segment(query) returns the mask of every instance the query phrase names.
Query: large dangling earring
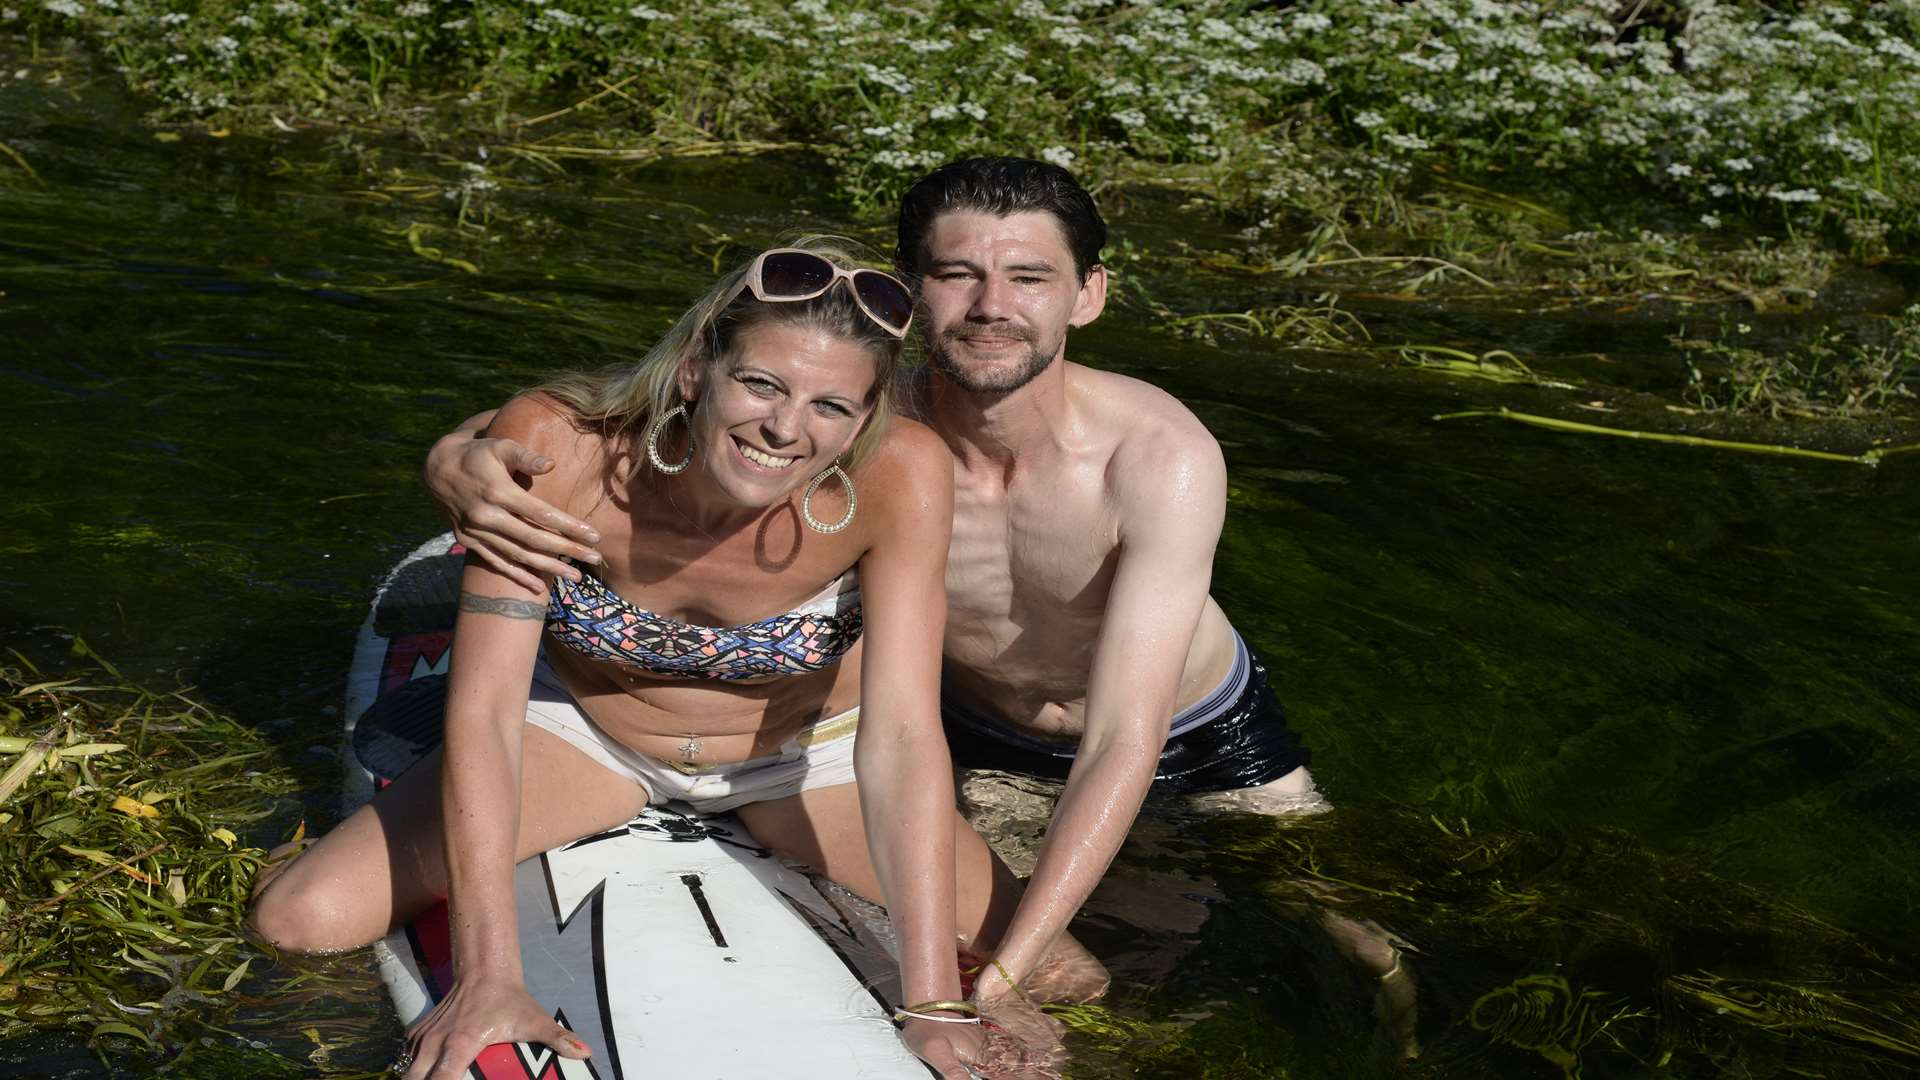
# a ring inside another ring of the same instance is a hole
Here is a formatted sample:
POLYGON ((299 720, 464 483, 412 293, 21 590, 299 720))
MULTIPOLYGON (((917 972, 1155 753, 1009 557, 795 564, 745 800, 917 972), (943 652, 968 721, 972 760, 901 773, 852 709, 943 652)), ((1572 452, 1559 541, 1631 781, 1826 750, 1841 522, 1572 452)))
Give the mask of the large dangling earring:
POLYGON ((857 510, 857 495, 850 477, 837 461, 833 466, 817 475, 806 488, 800 504, 801 515, 808 526, 819 533, 828 534, 839 532, 852 524, 857 510), (814 516, 811 507, 811 499, 825 481, 836 474, 842 483, 848 500, 848 506, 844 516, 838 522, 830 524, 823 523, 814 516))
POLYGON ((683 402, 654 420, 648 426, 645 440, 647 459, 656 470, 667 475, 679 474, 687 469, 693 460, 694 452, 690 418, 683 402), (688 445, 685 457, 677 463, 669 464, 659 452, 659 439, 662 431, 676 416, 686 421, 688 428, 688 445))

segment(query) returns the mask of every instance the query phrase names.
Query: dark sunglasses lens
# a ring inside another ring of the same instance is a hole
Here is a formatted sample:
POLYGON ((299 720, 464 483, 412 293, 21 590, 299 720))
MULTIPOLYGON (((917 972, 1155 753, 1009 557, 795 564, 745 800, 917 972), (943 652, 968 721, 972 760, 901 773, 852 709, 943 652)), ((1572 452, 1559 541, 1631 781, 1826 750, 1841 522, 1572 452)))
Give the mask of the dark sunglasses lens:
POLYGON ((904 331, 910 322, 913 311, 913 302, 906 289, 895 279, 877 271, 859 270, 854 273, 853 283, 859 297, 873 313, 894 330, 904 331))
POLYGON ((761 285, 768 298, 794 298, 816 294, 824 290, 834 279, 834 267, 824 257, 804 252, 778 252, 767 256, 761 264, 761 285))

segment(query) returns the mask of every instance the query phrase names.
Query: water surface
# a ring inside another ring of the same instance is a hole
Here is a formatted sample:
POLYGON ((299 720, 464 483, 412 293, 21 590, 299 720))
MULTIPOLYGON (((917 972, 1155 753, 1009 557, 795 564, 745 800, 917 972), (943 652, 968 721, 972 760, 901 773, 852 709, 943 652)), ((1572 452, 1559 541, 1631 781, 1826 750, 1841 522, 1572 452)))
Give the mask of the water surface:
MULTIPOLYGON (((1610 401, 1607 423, 1675 426, 1651 394, 1675 401, 1684 373, 1664 342, 1683 312, 1529 313, 1495 305, 1350 301, 1380 338, 1513 350, 1580 392, 1451 380, 1392 366, 1376 354, 1314 354, 1242 336, 1210 345, 1155 332, 1139 308, 1116 310, 1071 342, 1075 359, 1156 381, 1189 403, 1226 447, 1233 491, 1214 592, 1267 657, 1338 813, 1300 827, 1158 812, 1078 928, 1120 974, 1113 1004, 1142 1026, 1124 1053, 1089 1037, 1076 1076, 1894 1076, 1920 1065, 1914 909, 1920 890, 1920 721, 1920 458, 1870 468, 1577 437, 1434 414, 1490 405, 1554 413, 1576 398, 1610 401), (1366 982, 1330 955, 1313 911, 1328 904, 1384 924, 1417 948, 1422 1058, 1387 1065, 1366 982)), ((0 164, 0 451, 11 476, 0 526, 0 644, 54 667, 74 634, 141 680, 192 683, 216 706, 272 731, 313 792, 281 822, 331 813, 338 703, 354 632, 381 572, 441 524, 414 478, 432 437, 548 371, 635 354, 730 259, 807 224, 887 238, 839 218, 802 162, 557 176, 511 171, 491 231, 450 240, 461 163, 402 143, 371 143, 375 172, 344 168, 334 134, 156 140, 106 82, 71 65, 60 83, 0 79, 0 135, 40 177, 0 164), (477 264, 475 275, 416 254, 403 234, 415 222, 438 227, 423 242, 477 264)), ((399 1038, 371 976, 348 959, 324 993, 276 999, 291 966, 262 974, 233 1028, 316 1073, 381 1067, 399 1038), (346 1040, 315 1060, 314 1023, 346 1040)), ((1192 276, 1190 264, 1145 262, 1137 270, 1154 295, 1184 311, 1302 300, 1300 284, 1192 276)), ((1138 199, 1116 232, 1163 256, 1232 228, 1138 199)), ((0 1046, 0 1076, 107 1074, 80 1041, 0 1046)), ((1740 435, 1842 444, 1858 432, 1761 427, 1740 435)), ((1879 279, 1839 316, 1906 299, 1879 279)))

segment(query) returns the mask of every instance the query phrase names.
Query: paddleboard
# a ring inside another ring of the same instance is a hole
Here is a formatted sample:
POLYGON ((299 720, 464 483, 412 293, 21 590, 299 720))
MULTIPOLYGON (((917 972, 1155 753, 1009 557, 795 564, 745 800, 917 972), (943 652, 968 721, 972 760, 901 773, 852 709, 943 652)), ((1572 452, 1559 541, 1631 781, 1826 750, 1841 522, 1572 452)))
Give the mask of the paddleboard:
MULTIPOLYGON (((524 976, 532 996, 593 1049, 589 1061, 563 1060, 542 1045, 504 1044, 488 1048, 468 1072, 475 1080, 847 1080, 924 1080, 932 1072, 903 1047, 889 1018, 897 1005, 897 970, 874 926, 827 898, 811 879, 759 848, 737 820, 669 804, 650 808, 622 827, 548 851, 517 866, 515 885, 524 976)), ((359 636, 347 689, 348 799, 362 801, 438 744, 462 557, 450 533, 412 551, 386 576, 359 636)), ((449 990, 452 977, 445 906, 437 905, 375 946, 380 972, 403 1022, 413 1024, 449 990)))

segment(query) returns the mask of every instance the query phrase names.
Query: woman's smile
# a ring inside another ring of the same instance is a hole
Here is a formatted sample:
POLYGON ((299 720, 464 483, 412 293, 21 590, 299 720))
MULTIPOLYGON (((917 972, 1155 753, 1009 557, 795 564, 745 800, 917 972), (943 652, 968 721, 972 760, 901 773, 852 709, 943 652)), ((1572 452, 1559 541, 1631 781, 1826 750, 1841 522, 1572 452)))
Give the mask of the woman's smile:
POLYGON ((748 443, 737 436, 733 436, 732 439, 740 454, 747 462, 760 468, 775 471, 783 471, 791 467, 800 458, 789 456, 779 456, 760 449, 748 443))

